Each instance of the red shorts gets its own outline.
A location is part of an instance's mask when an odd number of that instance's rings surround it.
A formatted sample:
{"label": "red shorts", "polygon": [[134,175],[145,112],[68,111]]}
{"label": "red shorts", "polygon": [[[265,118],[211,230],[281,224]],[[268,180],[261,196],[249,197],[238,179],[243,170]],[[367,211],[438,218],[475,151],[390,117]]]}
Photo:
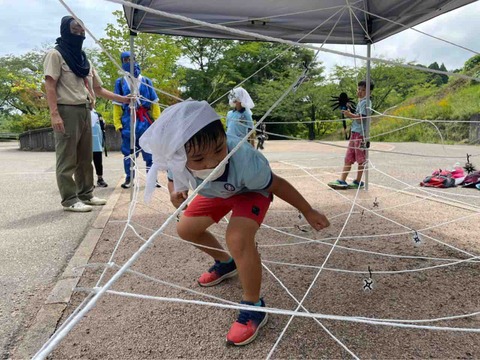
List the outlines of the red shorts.
{"label": "red shorts", "polygon": [[363,138],[361,134],[356,132],[352,132],[347,151],[345,158],[345,163],[350,165],[356,162],[361,165],[365,164],[366,158],[365,150],[360,148]]}
{"label": "red shorts", "polygon": [[232,217],[244,217],[252,219],[261,225],[272,200],[272,197],[266,197],[260,193],[252,192],[248,192],[235,195],[226,199],[222,198],[209,198],[199,195],[196,196],[186,209],[183,214],[188,217],[208,216],[217,223],[232,210]]}

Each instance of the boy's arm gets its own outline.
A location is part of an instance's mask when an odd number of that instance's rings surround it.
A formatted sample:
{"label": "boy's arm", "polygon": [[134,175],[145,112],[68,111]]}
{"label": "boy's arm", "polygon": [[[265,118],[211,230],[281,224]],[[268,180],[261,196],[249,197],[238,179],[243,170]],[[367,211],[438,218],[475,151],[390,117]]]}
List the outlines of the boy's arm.
{"label": "boy's arm", "polygon": [[[187,199],[188,195],[188,191],[180,192],[175,192],[174,187],[174,182],[168,178],[168,182],[167,186],[170,194],[170,201],[171,201],[175,208],[177,208]],[[184,210],[188,207],[186,206],[185,206]]]}
{"label": "boy's arm", "polygon": [[329,221],[323,214],[312,208],[305,198],[286,180],[272,173],[272,182],[270,186],[267,190],[296,208],[301,212],[312,227],[317,230],[320,230],[330,225]]}
{"label": "boy's arm", "polygon": [[344,110],[343,109],[342,114],[345,116],[352,119],[361,119],[362,117],[361,115],[354,113],[353,113],[349,110]]}

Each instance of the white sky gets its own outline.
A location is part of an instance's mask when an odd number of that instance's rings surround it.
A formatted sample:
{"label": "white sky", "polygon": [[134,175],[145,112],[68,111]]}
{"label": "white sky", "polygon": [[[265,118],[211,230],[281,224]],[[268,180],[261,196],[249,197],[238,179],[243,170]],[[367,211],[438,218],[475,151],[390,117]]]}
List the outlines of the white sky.
{"label": "white sky", "polygon": [[[58,0],[0,0],[0,6],[4,11],[0,12],[0,56],[7,54],[19,55],[44,44],[52,46],[59,35],[60,18],[68,13]],[[450,70],[462,67],[464,62],[474,54],[422,35],[410,30],[407,30],[372,46],[372,56],[392,59],[401,58],[407,61],[413,61],[427,65],[435,61],[442,63]],[[480,52],[480,1],[471,4],[431,20],[417,27],[420,30]],[[64,0],[82,20],[97,38],[104,37],[106,24],[115,20],[111,13],[115,10],[123,10],[120,5],[101,0]],[[354,66],[354,59],[322,53],[318,56],[328,70],[336,64]],[[327,47],[344,52],[353,52],[352,45],[327,45]],[[365,55],[365,46],[356,46],[356,53]],[[84,45],[91,48],[94,43],[88,36]],[[362,63],[357,59],[357,66]]]}

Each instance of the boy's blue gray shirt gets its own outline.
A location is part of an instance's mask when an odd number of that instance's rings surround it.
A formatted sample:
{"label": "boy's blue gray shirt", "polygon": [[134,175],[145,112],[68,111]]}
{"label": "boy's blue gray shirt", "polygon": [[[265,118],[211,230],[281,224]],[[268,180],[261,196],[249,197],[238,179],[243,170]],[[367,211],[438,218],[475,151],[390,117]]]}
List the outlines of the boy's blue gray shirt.
{"label": "boy's blue gray shirt", "polygon": [[[211,198],[228,198],[234,195],[247,192],[257,192],[267,197],[271,195],[265,190],[269,188],[272,182],[272,172],[268,160],[258,151],[248,143],[244,143],[233,155],[229,160],[224,173],[217,179],[211,182],[207,183],[199,193],[203,196]],[[233,136],[227,135],[227,146],[229,152],[242,140]],[[197,186],[201,184],[203,180],[195,177]],[[170,169],[167,176],[171,180],[173,177]]]}
{"label": "boy's blue gray shirt", "polygon": [[[368,100],[368,106],[366,96],[359,101],[359,102],[356,108],[356,114],[362,116],[362,120],[358,119],[359,120],[355,119],[352,121],[351,130],[353,132],[359,133],[363,136],[364,136],[366,129],[366,125],[367,107],[371,107],[371,100]],[[363,128],[362,130],[362,126],[363,124]]]}

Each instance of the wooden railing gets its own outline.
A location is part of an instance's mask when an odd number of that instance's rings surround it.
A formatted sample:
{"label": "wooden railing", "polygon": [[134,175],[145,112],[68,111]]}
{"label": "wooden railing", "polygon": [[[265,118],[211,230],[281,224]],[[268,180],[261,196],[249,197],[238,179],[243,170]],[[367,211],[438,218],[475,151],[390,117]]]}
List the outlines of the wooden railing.
{"label": "wooden railing", "polygon": [[[32,151],[55,151],[55,142],[53,130],[52,128],[43,128],[28,131],[20,134],[19,138],[21,150]],[[121,147],[121,134],[115,131],[113,125],[106,125],[106,145],[108,151],[119,151]]]}

